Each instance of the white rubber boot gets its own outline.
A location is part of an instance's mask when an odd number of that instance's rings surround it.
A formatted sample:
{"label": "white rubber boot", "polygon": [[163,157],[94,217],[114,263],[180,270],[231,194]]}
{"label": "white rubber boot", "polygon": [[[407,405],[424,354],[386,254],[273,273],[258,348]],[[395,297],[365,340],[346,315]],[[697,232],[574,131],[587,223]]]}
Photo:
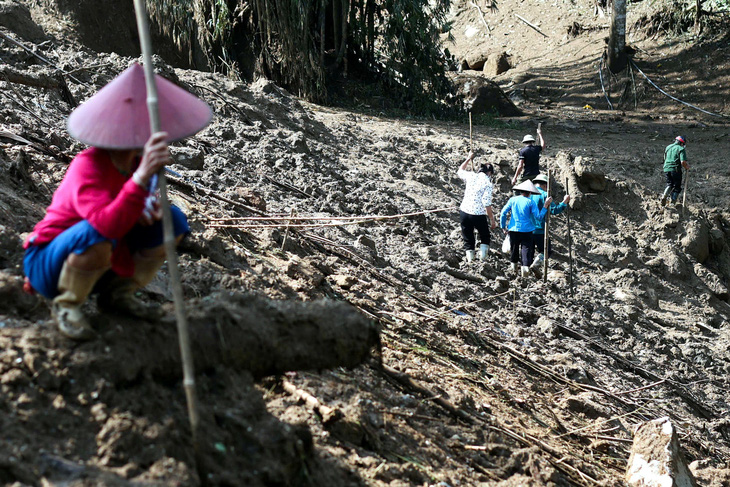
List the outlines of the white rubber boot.
{"label": "white rubber boot", "polygon": [[512,272],[517,273],[519,269],[519,263],[511,263],[511,268]]}
{"label": "white rubber boot", "polygon": [[99,278],[105,273],[107,269],[88,271],[72,266],[65,262],[59,278],[58,285],[59,295],[53,299],[52,314],[62,334],[67,337],[76,340],[88,340],[94,338],[96,334],[81,310],[81,306],[86,300]]}
{"label": "white rubber boot", "polygon": [[529,277],[530,273],[530,267],[528,266],[522,266],[521,269],[521,277],[525,278]]}
{"label": "white rubber boot", "polygon": [[487,244],[481,244],[480,247],[479,260],[482,261],[486,261],[488,253],[489,247]]}
{"label": "white rubber boot", "polygon": [[466,253],[466,259],[468,263],[470,263],[474,260],[475,252],[474,250],[467,250]]}

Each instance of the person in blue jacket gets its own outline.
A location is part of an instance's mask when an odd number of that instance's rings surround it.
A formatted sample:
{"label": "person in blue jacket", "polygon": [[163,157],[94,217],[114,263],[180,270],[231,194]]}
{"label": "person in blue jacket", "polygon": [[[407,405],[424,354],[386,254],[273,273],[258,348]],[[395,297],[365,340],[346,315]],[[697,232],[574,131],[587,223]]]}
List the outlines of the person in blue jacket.
{"label": "person in blue jacket", "polygon": [[[542,208],[538,208],[537,204],[529,197],[533,194],[540,194],[532,182],[528,180],[513,187],[516,195],[510,198],[502,210],[500,216],[500,226],[505,233],[509,233],[510,243],[510,259],[513,271],[518,270],[521,255],[522,268],[521,273],[523,278],[529,276],[530,269],[534,256],[534,250],[533,233],[536,227],[536,222],[542,222],[552,201],[551,197],[547,197]],[[507,223],[508,213],[510,216],[508,225]]]}
{"label": "person in blue jacket", "polygon": [[[537,251],[537,255],[535,259],[535,263],[541,262],[544,258],[544,244],[545,224],[544,220],[536,223],[536,228],[533,233],[533,238],[535,242],[535,247]],[[544,206],[548,193],[543,187],[548,185],[548,180],[545,175],[540,174],[532,180],[539,193],[530,197],[536,204],[540,208]],[[557,215],[563,212],[568,206],[570,200],[570,196],[566,194],[562,202],[557,204],[553,202],[550,206],[549,211],[551,215]],[[548,256],[552,255],[552,248],[550,240],[548,243]]]}

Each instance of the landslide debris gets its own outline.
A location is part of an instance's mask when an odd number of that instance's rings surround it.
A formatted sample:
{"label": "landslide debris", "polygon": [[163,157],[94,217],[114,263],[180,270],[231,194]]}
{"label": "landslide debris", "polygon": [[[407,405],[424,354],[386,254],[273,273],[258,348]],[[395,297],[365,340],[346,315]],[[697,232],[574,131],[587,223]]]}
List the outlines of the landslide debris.
{"label": "landslide debris", "polygon": [[[213,124],[200,135],[173,147],[172,199],[189,215],[194,234],[181,248],[182,283],[193,323],[210,332],[204,343],[245,356],[247,339],[225,329],[251,318],[263,328],[276,313],[256,315],[242,293],[300,304],[270,304],[288,318],[307,308],[307,320],[289,320],[289,326],[312,326],[347,315],[366,342],[376,321],[382,332],[382,353],[365,365],[255,379],[252,373],[225,362],[200,369],[199,388],[211,485],[622,485],[635,426],[657,417],[670,416],[695,475],[721,484],[730,456],[730,431],[728,422],[730,217],[722,180],[693,178],[687,208],[658,206],[661,182],[656,156],[685,124],[564,109],[541,117],[551,146],[544,159],[554,171],[554,193],[581,192],[581,201],[571,211],[572,267],[565,217],[552,219],[555,250],[547,282],[511,276],[496,233],[488,262],[468,265],[462,259],[456,211],[463,189],[455,173],[469,149],[467,123],[398,119],[308,105],[263,79],[249,86],[213,74],[174,69],[160,62],[158,70],[207,101],[217,114]],[[97,312],[92,299],[88,311],[103,334],[98,341],[79,345],[63,340],[50,321],[46,302],[22,293],[22,238],[41,217],[72,156],[83,148],[65,133],[65,119],[74,107],[60,90],[2,81],[0,154],[0,480],[7,484],[124,485],[197,485],[180,374],[155,344],[174,350],[172,323],[138,323]],[[15,24],[5,31],[77,78],[64,77],[75,100],[83,101],[134,60],[114,54],[98,54],[53,35],[38,45]],[[500,125],[475,125],[476,158],[495,163],[495,207],[507,201],[518,141],[535,128],[535,120],[525,116]],[[693,144],[688,149],[707,158],[709,173],[723,171],[721,152],[715,143],[727,127],[703,122],[687,134]],[[29,76],[56,73],[28,51],[2,41],[0,62]],[[145,298],[170,304],[164,273],[145,290]],[[319,350],[316,358],[355,356],[365,343],[350,348]],[[360,311],[315,307],[319,298],[350,303]],[[298,227],[286,219],[297,216],[324,218]],[[351,224],[350,217],[394,217]]]}

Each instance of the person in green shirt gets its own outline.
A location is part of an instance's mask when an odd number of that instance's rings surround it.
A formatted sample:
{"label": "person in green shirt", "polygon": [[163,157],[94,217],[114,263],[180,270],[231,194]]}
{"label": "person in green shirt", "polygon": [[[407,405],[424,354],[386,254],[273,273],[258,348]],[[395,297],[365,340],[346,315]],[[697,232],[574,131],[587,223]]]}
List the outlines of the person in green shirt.
{"label": "person in green shirt", "polygon": [[671,192],[671,203],[675,203],[681,191],[682,181],[682,166],[687,171],[689,171],[685,149],[686,139],[682,136],[676,136],[675,142],[666,147],[664,153],[664,164],[663,169],[666,179],[666,187],[661,200],[661,205],[664,206]]}

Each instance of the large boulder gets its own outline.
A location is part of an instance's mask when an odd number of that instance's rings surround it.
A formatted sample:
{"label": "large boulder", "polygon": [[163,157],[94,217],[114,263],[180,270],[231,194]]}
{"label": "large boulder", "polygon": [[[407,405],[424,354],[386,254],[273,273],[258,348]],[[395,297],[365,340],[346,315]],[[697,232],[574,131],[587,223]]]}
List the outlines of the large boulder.
{"label": "large boulder", "polygon": [[644,423],[639,426],[634,436],[634,440],[626,472],[625,479],[629,486],[636,487],[696,487],[696,481],[688,467],[685,458],[681,452],[676,431],[669,419],[665,417]]}
{"label": "large boulder", "polygon": [[483,66],[483,73],[491,77],[497,76],[507,71],[512,68],[509,55],[505,52],[499,52],[490,54]]}
{"label": "large boulder", "polygon": [[485,52],[481,50],[472,50],[465,54],[461,64],[462,69],[478,70],[476,71],[482,70],[487,60],[489,55]]}
{"label": "large boulder", "polygon": [[457,89],[457,93],[462,97],[465,108],[470,111],[475,115],[482,114],[497,114],[501,116],[520,116],[522,113],[506,95],[496,83],[481,76],[462,75],[456,77],[454,81]]}

